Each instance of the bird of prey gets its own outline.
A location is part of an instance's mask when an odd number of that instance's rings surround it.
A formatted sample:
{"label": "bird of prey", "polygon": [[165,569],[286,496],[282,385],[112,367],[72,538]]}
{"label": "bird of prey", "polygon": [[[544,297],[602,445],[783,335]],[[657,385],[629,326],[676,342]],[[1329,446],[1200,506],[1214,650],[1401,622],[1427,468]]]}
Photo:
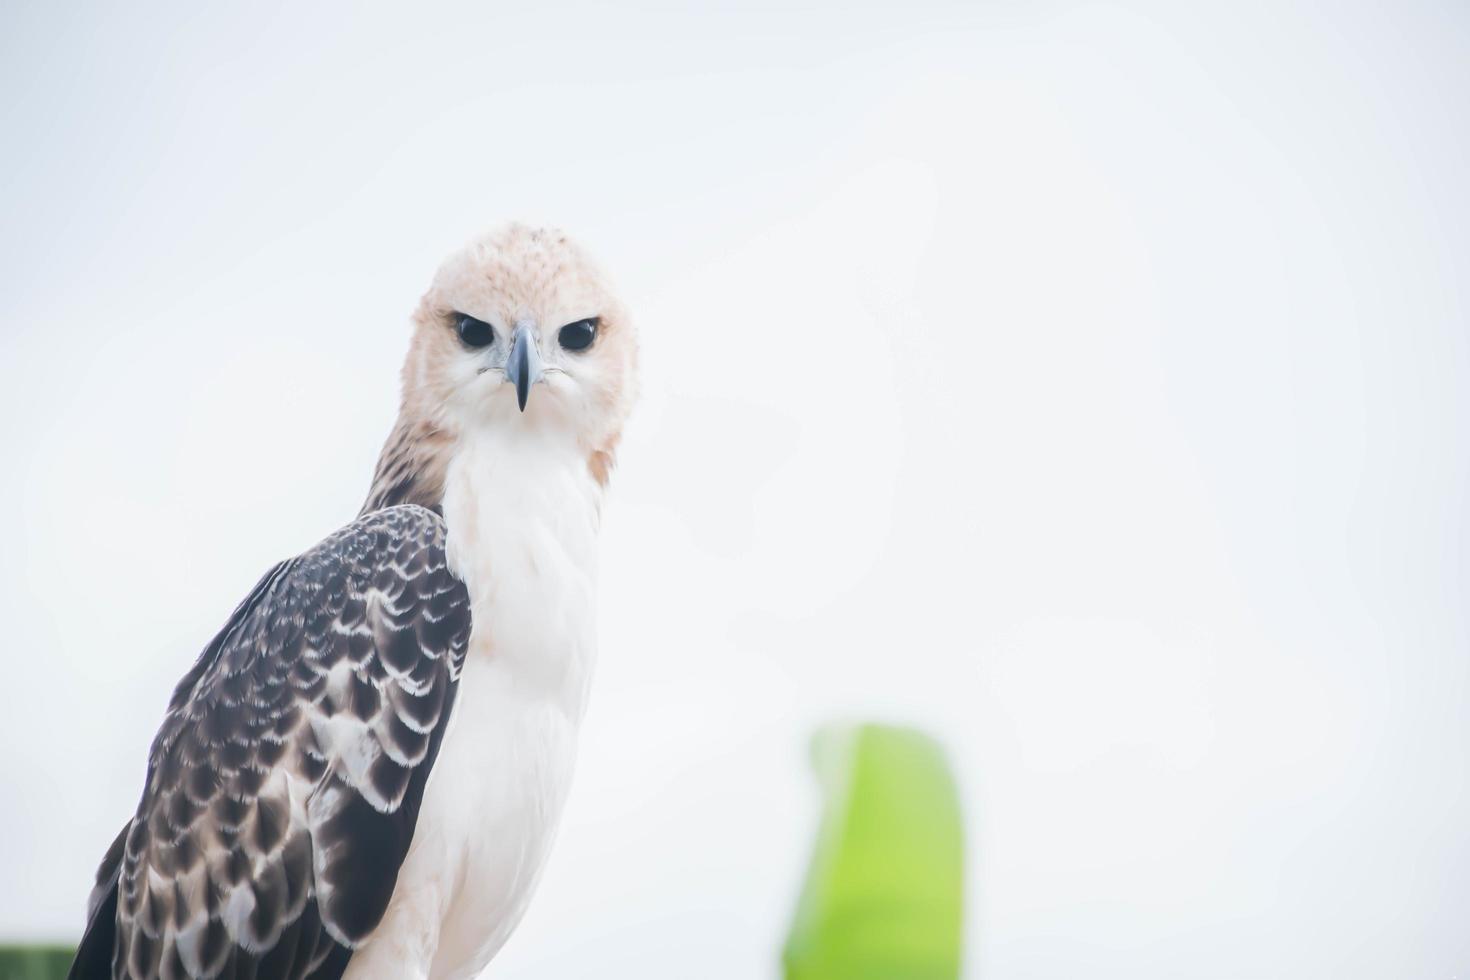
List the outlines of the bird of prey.
{"label": "bird of prey", "polygon": [[594,656],[595,538],[616,447],[635,394],[636,337],[626,312],[585,252],[559,232],[512,225],[476,241],[444,262],[414,313],[398,420],[387,441],[358,519],[266,573],[178,684],[151,748],[141,802],[102,860],[72,978],[463,978],[476,976],[505,941],[526,909],[565,800]]}

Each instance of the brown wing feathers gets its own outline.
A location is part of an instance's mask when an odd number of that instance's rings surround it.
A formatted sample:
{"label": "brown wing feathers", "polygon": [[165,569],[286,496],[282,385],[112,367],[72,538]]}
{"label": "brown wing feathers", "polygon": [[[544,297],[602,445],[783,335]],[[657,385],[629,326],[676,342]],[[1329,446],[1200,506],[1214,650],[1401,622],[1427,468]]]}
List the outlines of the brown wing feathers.
{"label": "brown wing feathers", "polygon": [[354,948],[373,931],[385,911],[412,834],[423,791],[452,703],[470,628],[469,596],[445,563],[443,520],[431,511],[410,504],[369,513],[303,555],[270,571],[179,684],[151,751],[147,783],[137,813],[100,868],[87,933],[71,976],[98,977],[101,963],[117,978],[340,976]]}

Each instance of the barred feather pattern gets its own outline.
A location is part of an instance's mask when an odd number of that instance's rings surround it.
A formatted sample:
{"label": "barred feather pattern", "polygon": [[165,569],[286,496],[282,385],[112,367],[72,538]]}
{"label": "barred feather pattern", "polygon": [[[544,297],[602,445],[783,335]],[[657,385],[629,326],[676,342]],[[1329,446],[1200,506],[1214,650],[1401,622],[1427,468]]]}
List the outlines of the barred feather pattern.
{"label": "barred feather pattern", "polygon": [[150,753],[147,783],[135,816],[100,870],[89,932],[116,901],[110,972],[114,978],[340,977],[355,946],[368,937],[385,912],[411,838],[423,790],[450,712],[471,629],[470,604],[465,586],[446,566],[444,520],[424,507],[404,504],[368,513],[295,560],[277,566],[262,580],[178,686]]}

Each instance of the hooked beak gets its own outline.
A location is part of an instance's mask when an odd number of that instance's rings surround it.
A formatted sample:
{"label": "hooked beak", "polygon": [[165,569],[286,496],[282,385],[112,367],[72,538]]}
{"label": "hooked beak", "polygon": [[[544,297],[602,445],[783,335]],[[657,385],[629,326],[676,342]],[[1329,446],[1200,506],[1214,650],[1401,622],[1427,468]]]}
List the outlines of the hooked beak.
{"label": "hooked beak", "polygon": [[543,374],[539,351],[529,323],[523,320],[515,326],[505,370],[506,379],[515,385],[516,395],[520,411],[524,412],[528,398],[530,386],[542,380]]}

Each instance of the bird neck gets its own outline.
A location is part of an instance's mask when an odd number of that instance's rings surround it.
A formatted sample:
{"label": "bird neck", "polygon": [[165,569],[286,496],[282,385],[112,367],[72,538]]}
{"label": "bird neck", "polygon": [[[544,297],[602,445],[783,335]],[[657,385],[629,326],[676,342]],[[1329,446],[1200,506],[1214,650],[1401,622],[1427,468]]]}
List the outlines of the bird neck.
{"label": "bird neck", "polygon": [[454,441],[448,433],[429,422],[411,418],[405,412],[399,418],[387,439],[378,459],[369,493],[360,513],[364,514],[398,504],[417,504],[441,513],[447,465]]}
{"label": "bird neck", "polygon": [[603,487],[587,466],[587,455],[571,437],[539,428],[530,417],[510,425],[488,425],[459,437],[445,471],[443,512],[447,527],[447,555],[450,568],[468,587],[479,633],[481,623],[488,632],[471,641],[471,653],[492,652],[498,663],[516,662],[527,677],[539,677],[558,691],[565,685],[572,702],[580,704],[592,655],[597,539]]}
{"label": "bird neck", "polygon": [[[442,509],[452,542],[557,548],[580,565],[589,564],[599,527],[603,486],[588,467],[586,453],[571,435],[540,426],[528,417],[524,424],[486,425],[459,435],[449,455],[443,476]],[[496,556],[497,562],[505,559],[504,551]]]}

